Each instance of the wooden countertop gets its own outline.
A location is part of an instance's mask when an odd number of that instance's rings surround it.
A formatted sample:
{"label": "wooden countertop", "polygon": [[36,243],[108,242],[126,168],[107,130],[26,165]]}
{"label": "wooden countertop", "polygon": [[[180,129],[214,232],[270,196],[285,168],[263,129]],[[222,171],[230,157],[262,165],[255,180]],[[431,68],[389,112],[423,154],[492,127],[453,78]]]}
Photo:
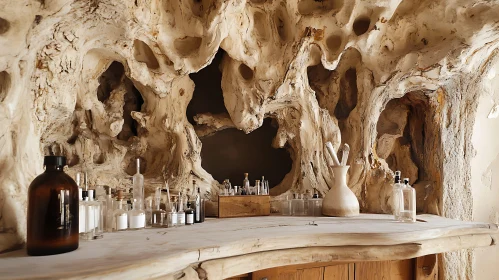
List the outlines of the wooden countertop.
{"label": "wooden countertop", "polygon": [[220,219],[208,219],[205,223],[174,228],[149,229],[105,234],[103,239],[91,241],[81,241],[78,250],[64,254],[40,257],[30,257],[22,250],[0,255],[0,279],[52,279],[56,278],[145,279],[153,278],[172,279],[221,279],[244,273],[278,266],[316,262],[387,260],[407,259],[425,255],[476,247],[492,246],[499,237],[499,230],[496,224],[465,222],[429,215],[418,216],[418,222],[411,224],[394,222],[391,215],[363,214],[354,218],[308,217],[296,217],[278,216]]}

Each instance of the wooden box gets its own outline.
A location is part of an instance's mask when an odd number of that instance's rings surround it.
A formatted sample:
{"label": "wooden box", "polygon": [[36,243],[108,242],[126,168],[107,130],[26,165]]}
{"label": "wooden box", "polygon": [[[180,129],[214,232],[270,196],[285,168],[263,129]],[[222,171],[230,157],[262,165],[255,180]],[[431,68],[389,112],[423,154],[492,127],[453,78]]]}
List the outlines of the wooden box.
{"label": "wooden box", "polygon": [[263,216],[267,216],[270,215],[270,195],[237,195],[235,196],[219,196],[218,215],[219,218],[237,217]]}

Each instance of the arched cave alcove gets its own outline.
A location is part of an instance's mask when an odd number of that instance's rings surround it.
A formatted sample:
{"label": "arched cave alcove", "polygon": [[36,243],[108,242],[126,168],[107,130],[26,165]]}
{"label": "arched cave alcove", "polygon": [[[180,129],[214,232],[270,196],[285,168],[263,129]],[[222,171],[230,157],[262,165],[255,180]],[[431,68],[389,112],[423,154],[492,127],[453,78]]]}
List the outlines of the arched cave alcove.
{"label": "arched cave alcove", "polygon": [[261,127],[248,134],[235,128],[230,127],[208,133],[200,133],[206,125],[196,123],[195,116],[199,114],[211,114],[221,118],[230,118],[224,103],[223,94],[221,86],[222,74],[220,64],[226,52],[220,49],[210,65],[196,73],[189,75],[195,84],[193,96],[187,108],[187,118],[194,127],[203,145],[201,153],[202,167],[214,177],[220,183],[225,179],[229,179],[233,185],[241,185],[244,178],[244,173],[248,173],[252,185],[263,176],[268,180],[271,188],[280,183],[291,169],[292,165],[292,159],[286,149],[276,149],[271,146],[278,129],[277,122],[270,118],[265,119]]}

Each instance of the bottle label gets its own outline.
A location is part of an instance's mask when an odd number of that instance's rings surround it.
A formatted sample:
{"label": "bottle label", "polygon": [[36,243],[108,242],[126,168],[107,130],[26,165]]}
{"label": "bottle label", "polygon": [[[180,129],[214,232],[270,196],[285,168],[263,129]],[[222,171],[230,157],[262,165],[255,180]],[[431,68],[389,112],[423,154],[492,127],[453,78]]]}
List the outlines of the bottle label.
{"label": "bottle label", "polygon": [[85,206],[86,210],[86,222],[85,226],[86,232],[87,232],[94,229],[95,227],[95,215],[94,206],[90,205],[87,205]]}
{"label": "bottle label", "polygon": [[125,214],[124,214],[116,217],[116,229],[119,230],[127,229],[128,227],[127,215]]}
{"label": "bottle label", "polygon": [[129,218],[129,227],[132,228],[144,228],[145,226],[145,214],[142,214],[138,215],[130,215]]}
{"label": "bottle label", "polygon": [[186,215],[183,213],[179,213],[181,214],[177,214],[177,216],[178,224],[181,225],[185,224],[185,219]]}
{"label": "bottle label", "polygon": [[194,222],[194,215],[192,214],[188,214],[186,215],[187,217],[186,224],[193,224]]}
{"label": "bottle label", "polygon": [[174,226],[172,225],[177,225],[177,221],[178,217],[177,218],[177,213],[172,213],[168,216],[170,216],[169,219],[168,224]]}

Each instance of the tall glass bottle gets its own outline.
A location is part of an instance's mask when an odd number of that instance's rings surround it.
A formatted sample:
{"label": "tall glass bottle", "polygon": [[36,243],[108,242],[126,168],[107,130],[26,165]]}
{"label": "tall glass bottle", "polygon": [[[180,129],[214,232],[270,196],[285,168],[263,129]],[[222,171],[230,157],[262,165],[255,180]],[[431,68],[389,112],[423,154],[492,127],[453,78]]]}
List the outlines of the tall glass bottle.
{"label": "tall glass bottle", "polygon": [[401,190],[402,186],[401,181],[401,171],[396,171],[394,180],[395,180],[393,187],[392,199],[393,213],[395,220],[400,221],[400,214],[402,203],[402,195]]}
{"label": "tall glass bottle", "polygon": [[122,192],[121,189],[118,193],[117,209],[113,211],[113,220],[114,224],[113,231],[122,231],[127,230],[128,226],[128,216],[127,212],[123,208],[123,199]]}
{"label": "tall glass bottle", "polygon": [[[78,188],[79,198],[79,233],[80,237],[85,233],[86,229],[85,225],[86,221],[86,211],[83,199],[82,192],[83,191],[82,188]],[[79,181],[78,178],[80,176],[77,176],[77,181]]]}
{"label": "tall glass bottle", "polygon": [[262,193],[260,182],[260,180],[256,180],[255,183],[255,188],[254,186],[255,192],[256,195],[261,195]]}
{"label": "tall glass bottle", "polygon": [[154,209],[152,212],[152,227],[165,227],[166,211],[160,209],[161,193],[161,189],[158,187],[156,190],[154,198],[155,200]]}
{"label": "tall glass bottle", "polygon": [[204,199],[201,198],[200,188],[198,186],[197,188],[197,192],[195,198],[195,213],[194,222],[196,223],[200,223],[204,222],[205,217],[204,208]]}
{"label": "tall glass bottle", "polygon": [[111,188],[109,188],[105,191],[107,191],[106,196],[106,205],[107,207],[105,229],[106,232],[112,232],[113,230],[114,225],[113,220],[115,207],[117,206],[115,202],[112,197]]}
{"label": "tall glass bottle", "polygon": [[101,203],[95,200],[95,190],[90,190],[88,191],[89,199],[89,203],[92,207],[92,211],[94,227],[93,239],[98,239],[103,237],[103,219],[101,209],[102,211]]}
{"label": "tall glass bottle", "polygon": [[145,228],[145,211],[141,209],[140,208],[139,201],[138,203],[137,199],[133,199],[132,208],[132,210],[128,211],[129,229],[132,230],[136,230]]}
{"label": "tall glass bottle", "polygon": [[415,222],[416,220],[416,198],[415,189],[410,186],[409,184],[409,180],[410,179],[406,178],[404,180],[404,184],[401,188],[402,198],[402,205],[400,209],[400,221],[405,222]]}
{"label": "tall glass bottle", "polygon": [[186,224],[186,218],[185,213],[183,209],[183,197],[182,193],[179,193],[178,199],[178,203],[177,220],[177,226],[182,226]]}
{"label": "tall glass bottle", "polygon": [[72,178],[63,172],[63,168],[66,163],[66,158],[62,156],[46,156],[44,159],[45,172],[35,178],[30,185],[28,191],[27,235],[27,254],[36,256],[58,254],[72,251],[78,248],[79,243],[79,219],[78,186]]}
{"label": "tall glass bottle", "polygon": [[144,208],[144,178],[142,174],[140,174],[140,160],[138,157],[136,160],[136,173],[133,177],[133,198],[137,200],[137,205],[139,206],[139,210],[145,209]]}

